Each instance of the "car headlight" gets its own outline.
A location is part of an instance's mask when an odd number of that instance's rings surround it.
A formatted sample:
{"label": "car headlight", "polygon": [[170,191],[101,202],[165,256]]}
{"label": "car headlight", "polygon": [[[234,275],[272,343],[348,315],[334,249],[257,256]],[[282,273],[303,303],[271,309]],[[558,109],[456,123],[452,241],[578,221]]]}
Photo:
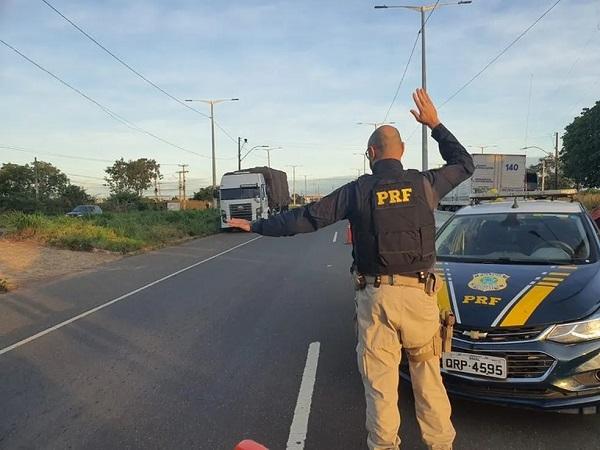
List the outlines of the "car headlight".
{"label": "car headlight", "polygon": [[547,339],[556,342],[567,344],[575,343],[597,339],[600,339],[600,318],[590,320],[565,324],[555,325],[546,338]]}

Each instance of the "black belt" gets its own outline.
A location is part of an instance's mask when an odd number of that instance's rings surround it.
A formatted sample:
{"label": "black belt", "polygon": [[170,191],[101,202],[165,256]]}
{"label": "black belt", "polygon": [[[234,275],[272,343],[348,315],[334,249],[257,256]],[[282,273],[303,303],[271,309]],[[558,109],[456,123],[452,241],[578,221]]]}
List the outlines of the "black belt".
{"label": "black belt", "polygon": [[414,273],[395,274],[387,275],[365,275],[365,280],[371,284],[375,287],[379,287],[381,284],[392,285],[398,285],[402,284],[402,278],[406,278],[417,279],[419,283],[425,284],[430,274],[429,272],[416,272]]}

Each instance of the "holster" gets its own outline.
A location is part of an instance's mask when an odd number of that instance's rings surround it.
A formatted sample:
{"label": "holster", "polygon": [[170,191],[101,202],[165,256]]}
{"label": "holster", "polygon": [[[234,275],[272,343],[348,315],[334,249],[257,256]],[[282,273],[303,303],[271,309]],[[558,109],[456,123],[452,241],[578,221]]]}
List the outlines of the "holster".
{"label": "holster", "polygon": [[452,311],[446,310],[441,312],[441,327],[442,349],[442,353],[450,352],[452,347],[453,328],[456,321],[455,316]]}
{"label": "holster", "polygon": [[356,291],[365,289],[367,283],[366,280],[365,276],[356,272],[352,272],[352,279],[354,287]]}

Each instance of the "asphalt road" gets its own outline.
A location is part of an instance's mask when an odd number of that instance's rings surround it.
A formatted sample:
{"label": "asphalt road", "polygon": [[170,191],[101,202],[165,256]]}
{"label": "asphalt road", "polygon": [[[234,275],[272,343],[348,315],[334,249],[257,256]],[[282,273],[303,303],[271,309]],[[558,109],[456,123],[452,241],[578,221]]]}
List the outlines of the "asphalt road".
{"label": "asphalt road", "polygon": [[[281,239],[263,238],[241,233],[227,233],[142,255],[127,258],[91,271],[0,297],[0,449],[115,449],[120,448],[229,450],[242,438],[252,438],[275,450],[286,448],[310,343],[321,343],[305,445],[305,449],[365,449],[363,392],[355,361],[355,340],[352,327],[353,295],[349,280],[350,248],[344,244],[344,224],[340,223],[314,234]],[[455,449],[600,449],[600,417],[562,415],[503,408],[453,399],[454,419],[458,434]],[[422,449],[409,385],[401,385],[403,449]],[[83,317],[78,316],[97,307],[101,308]],[[164,278],[197,263],[194,267]]]}

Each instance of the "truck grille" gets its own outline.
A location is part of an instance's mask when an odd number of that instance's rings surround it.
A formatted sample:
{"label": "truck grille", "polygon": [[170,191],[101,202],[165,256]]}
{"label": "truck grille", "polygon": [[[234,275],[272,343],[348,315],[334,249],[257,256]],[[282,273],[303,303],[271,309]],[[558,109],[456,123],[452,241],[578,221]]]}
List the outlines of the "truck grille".
{"label": "truck grille", "polygon": [[233,218],[245,219],[251,221],[252,221],[252,211],[250,203],[245,203],[243,204],[229,205],[230,217]]}
{"label": "truck grille", "polygon": [[[466,326],[463,324],[455,324],[453,338],[471,342],[501,342],[522,341],[535,339],[537,337],[548,327],[546,326],[524,327],[510,327],[483,329]],[[477,339],[474,339],[468,335],[463,334],[463,332],[475,331],[486,334],[484,337],[481,333]]]}

